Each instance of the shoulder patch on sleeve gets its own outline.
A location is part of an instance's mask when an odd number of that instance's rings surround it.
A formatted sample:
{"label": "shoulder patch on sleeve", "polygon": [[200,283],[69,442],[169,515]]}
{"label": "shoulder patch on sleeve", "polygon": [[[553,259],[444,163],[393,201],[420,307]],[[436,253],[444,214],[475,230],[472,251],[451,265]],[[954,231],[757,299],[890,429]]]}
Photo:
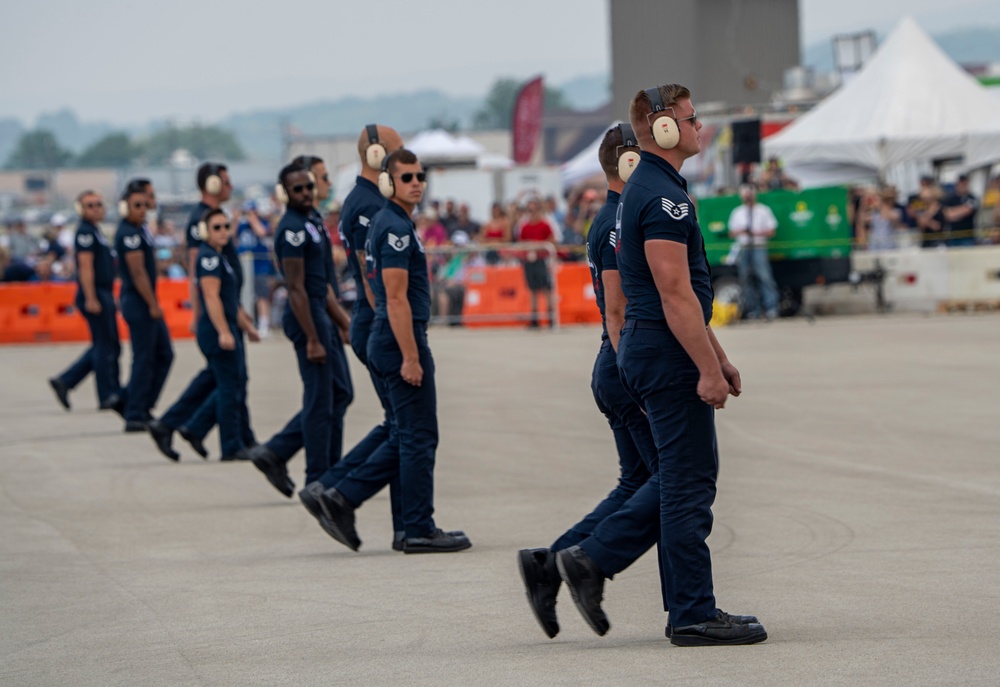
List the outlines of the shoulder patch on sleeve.
{"label": "shoulder patch on sleeve", "polygon": [[675,203],[667,198],[661,198],[661,204],[663,211],[676,220],[680,220],[687,216],[689,213],[690,208],[688,203]]}
{"label": "shoulder patch on sleeve", "polygon": [[364,227],[368,227],[370,225],[370,221],[371,221],[368,217],[361,215],[359,215],[358,220],[359,224]]}
{"label": "shoulder patch on sleeve", "polygon": [[290,230],[285,230],[285,239],[291,246],[296,247],[302,245],[305,239],[305,232],[304,230],[297,232]]}
{"label": "shoulder patch on sleeve", "polygon": [[192,224],[189,229],[190,236],[196,240],[200,240],[199,230],[198,228],[198,224]]}
{"label": "shoulder patch on sleeve", "polygon": [[391,247],[400,252],[409,247],[410,243],[410,235],[405,235],[400,237],[388,231],[387,236],[387,241]]}
{"label": "shoulder patch on sleeve", "polygon": [[219,264],[219,256],[203,256],[201,259],[201,267],[207,271],[213,271],[218,268]]}
{"label": "shoulder patch on sleeve", "polygon": [[93,235],[81,233],[77,237],[77,242],[79,246],[84,248],[89,247],[93,244],[94,239]]}
{"label": "shoulder patch on sleeve", "polygon": [[126,248],[133,249],[139,248],[142,242],[142,238],[139,234],[135,234],[130,236],[126,236],[123,238],[123,242]]}
{"label": "shoulder patch on sleeve", "polygon": [[614,229],[612,229],[609,234],[609,244],[613,247],[617,247],[617,231]]}

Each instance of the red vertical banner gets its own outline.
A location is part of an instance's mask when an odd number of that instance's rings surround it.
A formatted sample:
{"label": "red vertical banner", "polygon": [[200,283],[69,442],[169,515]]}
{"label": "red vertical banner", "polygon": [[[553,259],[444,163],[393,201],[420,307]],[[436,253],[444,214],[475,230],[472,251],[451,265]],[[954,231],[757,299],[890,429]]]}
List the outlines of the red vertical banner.
{"label": "red vertical banner", "polygon": [[518,93],[515,102],[512,117],[512,127],[513,159],[516,164],[527,164],[533,156],[541,131],[544,103],[544,91],[543,80],[540,76],[525,84]]}

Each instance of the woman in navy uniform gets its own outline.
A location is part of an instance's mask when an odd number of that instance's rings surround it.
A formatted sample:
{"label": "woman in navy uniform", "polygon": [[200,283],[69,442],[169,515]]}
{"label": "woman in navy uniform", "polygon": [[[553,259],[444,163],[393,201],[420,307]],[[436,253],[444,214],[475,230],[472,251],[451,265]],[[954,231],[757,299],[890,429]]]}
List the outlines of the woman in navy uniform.
{"label": "woman in navy uniform", "polygon": [[156,294],[156,267],[152,236],[145,222],[149,201],[146,182],[137,180],[129,183],[122,197],[119,209],[122,216],[115,238],[115,250],[118,256],[121,281],[120,302],[123,316],[129,328],[132,347],[132,361],[130,381],[125,393],[125,432],[144,432],[151,417],[150,410],[156,403],[170,370],[174,355],[169,335]]}
{"label": "woman in navy uniform", "polygon": [[117,311],[112,291],[115,276],[114,257],[106,239],[97,225],[105,217],[105,207],[98,192],[88,190],[81,193],[77,200],[77,208],[80,219],[74,241],[78,290],[75,303],[77,308],[86,320],[91,333],[92,344],[74,364],[59,376],[49,381],[62,405],[69,410],[68,392],[77,386],[92,370],[95,376],[96,388],[100,410],[113,409],[121,413],[124,408],[120,385],[119,372],[120,343],[116,318]]}
{"label": "woman in navy uniform", "polygon": [[239,281],[236,271],[223,251],[230,240],[230,223],[224,211],[217,208],[208,210],[197,227],[202,242],[196,261],[197,284],[200,309],[196,329],[196,336],[199,347],[205,356],[216,385],[215,393],[216,415],[219,427],[222,454],[225,459],[234,459],[244,451],[241,410],[245,403],[247,377],[243,338],[239,330]]}

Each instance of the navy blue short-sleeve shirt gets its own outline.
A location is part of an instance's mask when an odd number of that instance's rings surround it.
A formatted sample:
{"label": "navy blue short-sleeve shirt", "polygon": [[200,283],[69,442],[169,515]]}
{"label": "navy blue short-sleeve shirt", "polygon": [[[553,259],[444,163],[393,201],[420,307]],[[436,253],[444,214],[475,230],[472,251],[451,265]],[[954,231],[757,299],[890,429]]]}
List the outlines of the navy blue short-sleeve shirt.
{"label": "navy blue short-sleeve shirt", "polygon": [[389,201],[374,217],[365,248],[366,252],[367,274],[376,302],[375,319],[387,319],[386,294],[382,273],[385,268],[400,268],[408,271],[408,281],[407,296],[414,321],[427,322],[430,317],[430,293],[428,269],[424,248],[420,242],[413,222],[401,206]]}
{"label": "navy blue short-sleeve shirt", "polygon": [[615,247],[616,241],[615,220],[620,197],[620,193],[608,190],[606,202],[594,218],[587,235],[587,253],[597,304],[601,313],[603,330],[602,339],[607,337],[605,306],[605,294],[602,273],[607,270],[617,270]]}
{"label": "navy blue short-sleeve shirt", "polygon": [[290,258],[300,258],[304,260],[305,290],[310,298],[326,298],[328,282],[328,266],[326,256],[327,251],[321,228],[317,227],[311,215],[304,214],[292,208],[288,208],[278,225],[275,236],[275,251],[279,266],[284,276],[283,259]]}

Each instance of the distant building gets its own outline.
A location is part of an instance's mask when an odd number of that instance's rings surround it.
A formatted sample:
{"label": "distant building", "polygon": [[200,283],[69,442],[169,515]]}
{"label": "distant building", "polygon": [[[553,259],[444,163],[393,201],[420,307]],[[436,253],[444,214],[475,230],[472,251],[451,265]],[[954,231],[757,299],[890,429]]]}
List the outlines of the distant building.
{"label": "distant building", "polygon": [[797,0],[672,0],[668,2],[650,2],[646,0],[610,0],[612,72],[612,113],[617,119],[626,117],[628,103],[639,89],[667,83],[681,83],[692,90],[697,108],[717,103],[721,109],[769,103],[774,95],[784,89],[784,70],[800,65],[799,9]]}

